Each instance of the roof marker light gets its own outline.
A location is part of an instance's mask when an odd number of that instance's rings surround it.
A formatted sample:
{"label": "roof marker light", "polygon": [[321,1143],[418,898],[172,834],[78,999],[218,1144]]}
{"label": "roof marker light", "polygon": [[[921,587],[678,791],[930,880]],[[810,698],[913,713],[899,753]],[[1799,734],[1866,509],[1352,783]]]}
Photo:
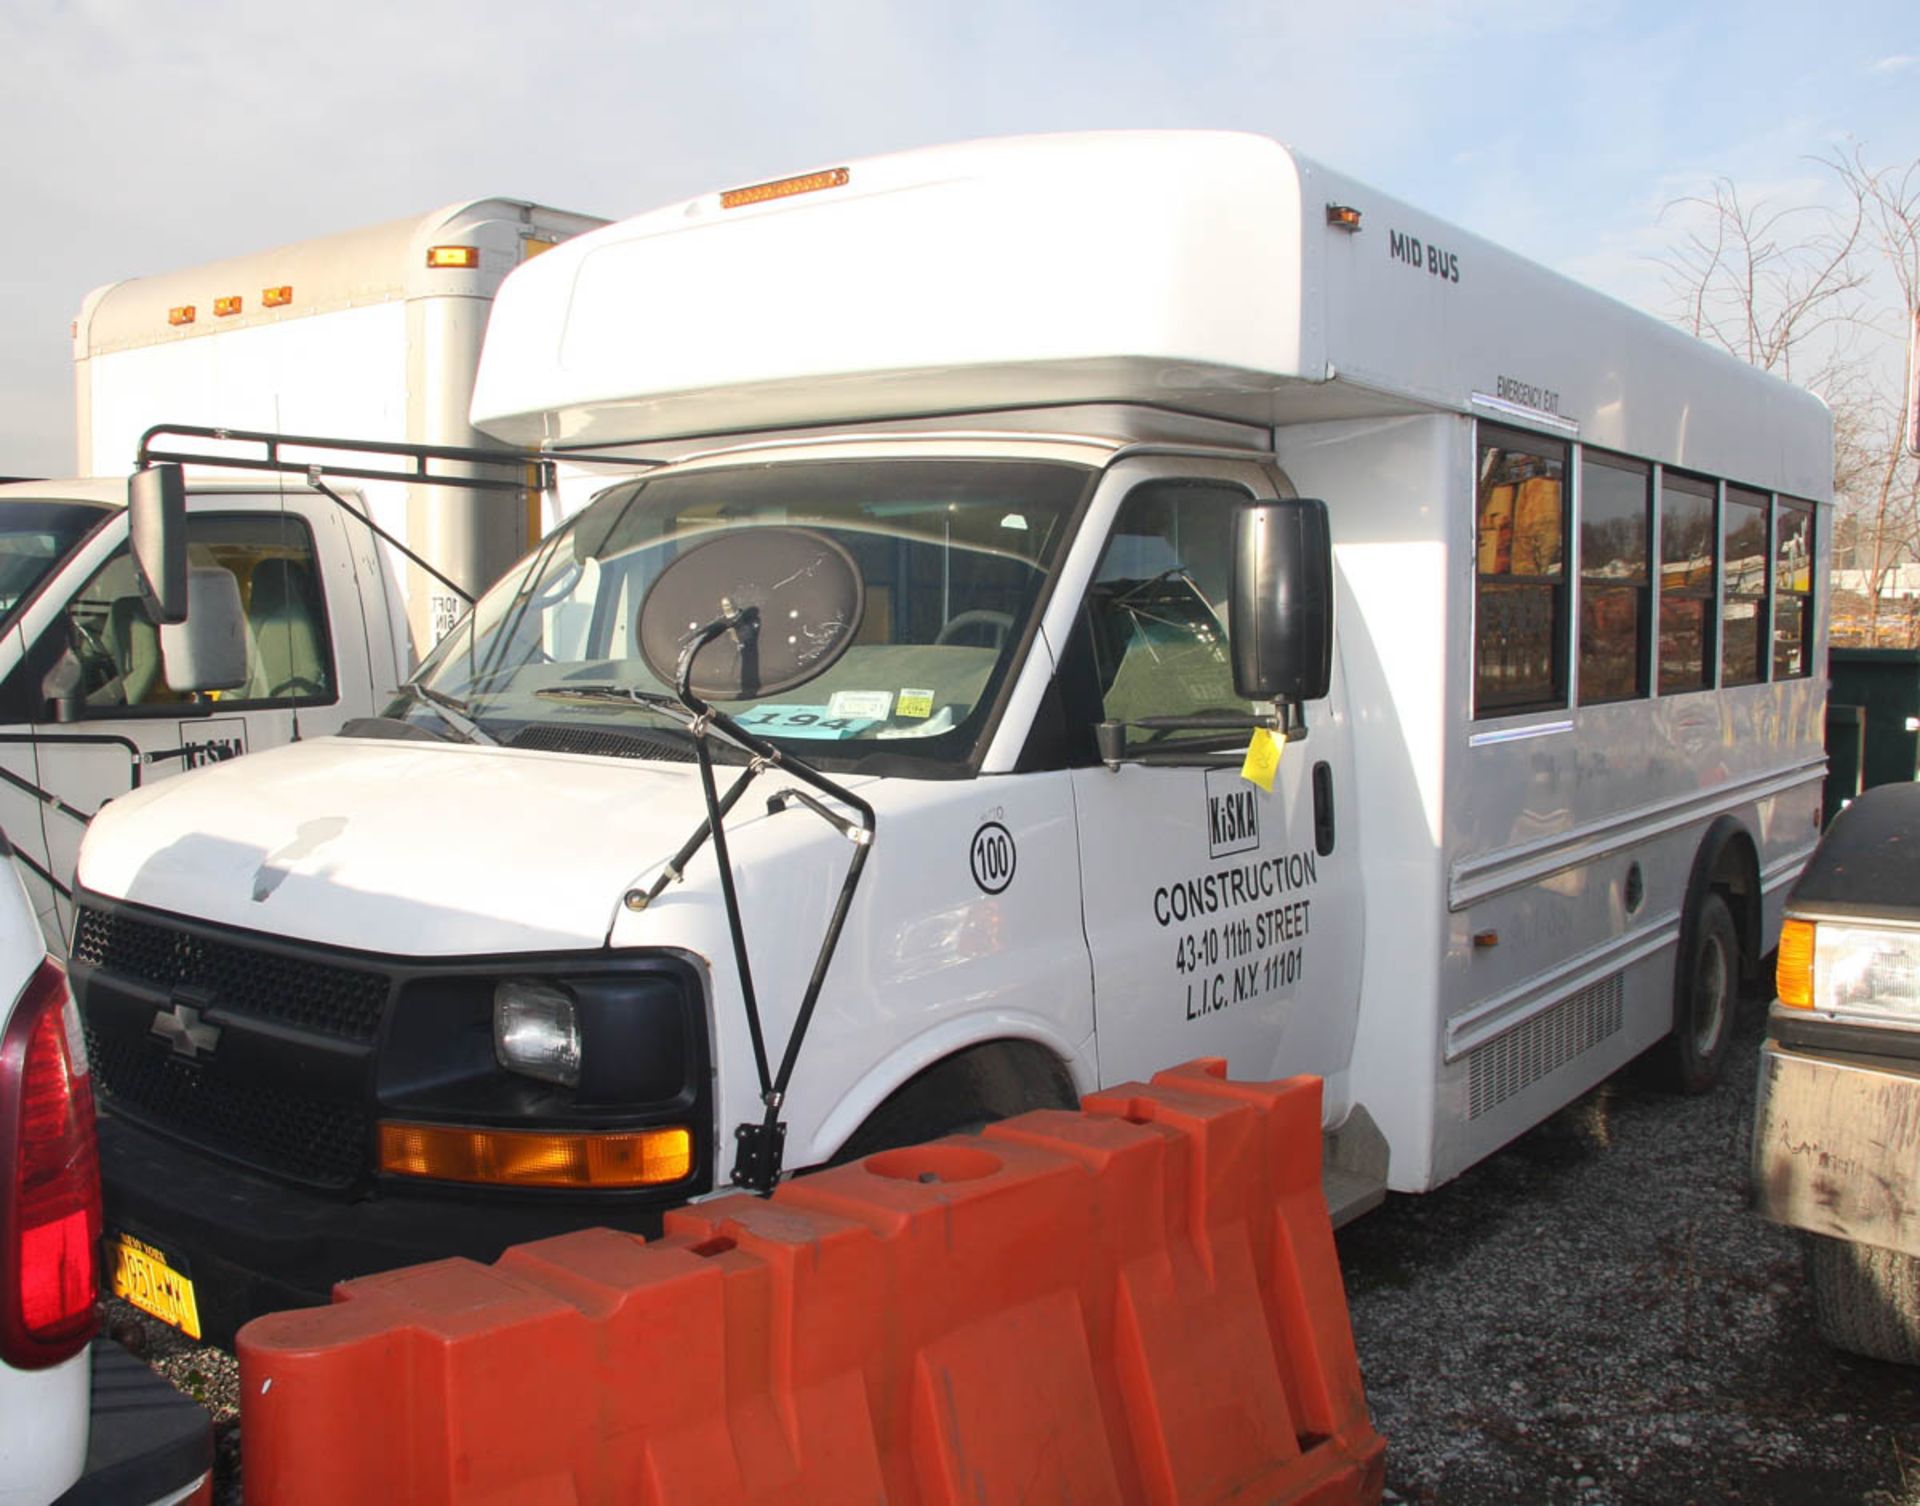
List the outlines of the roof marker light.
{"label": "roof marker light", "polygon": [[197,311],[195,305],[183,305],[170,308],[168,316],[169,324],[176,327],[191,324],[195,321]]}
{"label": "roof marker light", "polygon": [[477,269],[480,260],[478,247],[466,245],[440,245],[429,247],[426,254],[426,266],[431,269]]}
{"label": "roof marker light", "polygon": [[290,284],[262,289],[262,305],[268,308],[276,308],[290,305],[293,300],[293,289]]}
{"label": "roof marker light", "polygon": [[1361,226],[1361,212],[1357,207],[1327,203],[1326,208],[1327,225],[1351,233],[1359,232]]}
{"label": "roof marker light", "polygon": [[731,209],[846,185],[850,179],[849,169],[843,167],[762,183],[724,192],[720,196],[721,209]]}
{"label": "roof marker light", "polygon": [[241,313],[243,308],[243,300],[240,294],[216,297],[213,308],[215,317],[227,317]]}

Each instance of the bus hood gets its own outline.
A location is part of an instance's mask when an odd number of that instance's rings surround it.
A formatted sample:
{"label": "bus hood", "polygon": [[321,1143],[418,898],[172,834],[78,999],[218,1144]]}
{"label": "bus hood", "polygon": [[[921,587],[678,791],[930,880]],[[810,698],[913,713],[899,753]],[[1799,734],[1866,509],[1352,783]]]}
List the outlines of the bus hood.
{"label": "bus hood", "polygon": [[[696,767],[471,746],[327,737],[267,751],[165,780],[111,802],[95,819],[82,845],[79,883],[97,894],[191,919],[368,951],[407,956],[450,956],[601,947],[627,888],[673,854],[705,816]],[[754,819],[743,809],[728,830]]]}

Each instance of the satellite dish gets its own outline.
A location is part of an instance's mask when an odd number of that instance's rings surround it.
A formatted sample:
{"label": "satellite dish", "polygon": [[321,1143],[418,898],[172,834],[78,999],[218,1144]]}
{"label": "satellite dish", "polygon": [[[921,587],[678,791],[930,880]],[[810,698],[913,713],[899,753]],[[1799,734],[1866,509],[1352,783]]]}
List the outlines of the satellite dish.
{"label": "satellite dish", "polygon": [[859,569],[845,547],[819,532],[792,527],[751,527],[729,531],[676,557],[658,576],[642,601],[638,622],[641,654],[654,674],[668,685],[677,685],[680,655],[702,627],[739,612],[745,619],[698,650],[692,665],[690,688],[696,696],[711,700],[762,699],[804,684],[827,670],[852,643],[864,609],[864,585]]}

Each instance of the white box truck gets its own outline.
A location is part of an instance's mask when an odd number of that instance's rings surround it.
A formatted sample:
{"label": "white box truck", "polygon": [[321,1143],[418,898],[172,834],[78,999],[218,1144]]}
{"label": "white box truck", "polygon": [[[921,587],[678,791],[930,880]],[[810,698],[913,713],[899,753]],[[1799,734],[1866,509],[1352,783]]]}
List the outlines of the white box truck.
{"label": "white box truck", "polygon": [[[364,470],[398,472],[396,479],[338,481],[345,508],[297,475],[241,480],[220,467],[195,472],[186,530],[194,560],[227,568],[240,587],[250,656],[246,680],[216,695],[171,686],[126,545],[125,482],[148,428],[161,422],[242,430],[317,427],[331,437],[402,444],[501,447],[468,428],[466,415],[488,310],[505,275],[533,254],[603,221],[510,199],[490,199],[174,273],[114,283],[87,296],[74,327],[80,471],[101,480],[33,481],[0,487],[0,825],[12,835],[44,930],[64,942],[75,853],[85,822],[108,799],[202,762],[327,731],[378,709],[465,602],[526,550],[545,523],[507,469],[490,468],[502,490],[424,489],[405,480],[406,457],[362,456]],[[262,454],[260,445],[206,443],[233,456]],[[486,475],[487,466],[442,464],[440,474]]]}
{"label": "white box truck", "polygon": [[1773,944],[1784,890],[1818,835],[1831,441],[1820,402],[1623,306],[1256,136],[1152,131],[994,141],[857,162],[682,203],[581,237],[513,273],[497,300],[474,394],[476,427],[529,447],[625,449],[633,468],[494,587],[434,653],[388,718],[126,796],[97,819],[81,855],[73,965],[101,1085],[108,1212],[126,1279],[217,1335],[263,1307],[322,1299],[337,1277],[592,1221],[646,1229],[674,1204],[1214,1056],[1241,1076],[1322,1075],[1336,1213],[1443,1182],[1649,1049],[1683,1089],[1710,1086],[1724,1057],[1739,980]]}

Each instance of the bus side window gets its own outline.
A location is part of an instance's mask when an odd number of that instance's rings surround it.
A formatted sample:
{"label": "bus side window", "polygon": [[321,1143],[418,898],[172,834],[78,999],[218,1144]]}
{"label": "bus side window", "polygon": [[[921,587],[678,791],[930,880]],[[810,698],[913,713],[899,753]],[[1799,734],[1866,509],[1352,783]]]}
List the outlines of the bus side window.
{"label": "bus side window", "polygon": [[1771,658],[1765,627],[1769,619],[1768,497],[1728,485],[1722,514],[1722,551],[1724,580],[1722,610],[1722,686],[1733,686],[1765,682]]}
{"label": "bus side window", "polygon": [[1812,574],[1814,513],[1812,504],[1781,498],[1776,501],[1773,558],[1775,601],[1772,630],[1774,679],[1802,678],[1811,675],[1809,654],[1814,634],[1814,583]]}
{"label": "bus side window", "polygon": [[1716,657],[1714,606],[1715,597],[1716,485],[1712,481],[1666,470],[1661,477],[1659,510],[1661,575],[1658,694],[1665,695],[1713,687]]}
{"label": "bus side window", "polygon": [[1651,622],[1650,551],[1652,478],[1650,465],[1585,449],[1582,453],[1580,499],[1579,703],[1586,705],[1644,697],[1649,691],[1648,639]]}
{"label": "bus side window", "polygon": [[1477,469],[1474,715],[1479,718],[1566,706],[1567,694],[1566,445],[1538,436],[1482,425]]}

